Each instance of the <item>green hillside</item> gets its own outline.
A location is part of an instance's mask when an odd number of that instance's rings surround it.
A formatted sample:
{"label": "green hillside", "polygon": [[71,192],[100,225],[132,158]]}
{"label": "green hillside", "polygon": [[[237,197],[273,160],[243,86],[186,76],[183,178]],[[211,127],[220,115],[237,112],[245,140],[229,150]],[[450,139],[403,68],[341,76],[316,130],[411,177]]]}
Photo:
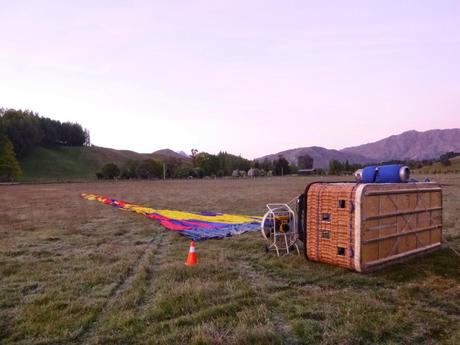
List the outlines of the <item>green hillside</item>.
{"label": "green hillside", "polygon": [[421,168],[416,170],[415,173],[424,174],[429,174],[450,173],[460,173],[460,156],[455,157],[450,159],[451,165],[447,166],[443,165],[439,162],[435,163],[434,164],[429,166],[425,166]]}
{"label": "green hillside", "polygon": [[76,147],[60,146],[50,148],[38,147],[20,161],[21,167],[24,173],[23,180],[27,181],[34,180],[63,180],[92,179],[96,178],[96,172],[100,170],[103,165],[112,162],[122,167],[128,160],[139,160],[156,157],[151,154],[142,154],[131,151],[123,150],[118,150],[93,146],[91,147]]}

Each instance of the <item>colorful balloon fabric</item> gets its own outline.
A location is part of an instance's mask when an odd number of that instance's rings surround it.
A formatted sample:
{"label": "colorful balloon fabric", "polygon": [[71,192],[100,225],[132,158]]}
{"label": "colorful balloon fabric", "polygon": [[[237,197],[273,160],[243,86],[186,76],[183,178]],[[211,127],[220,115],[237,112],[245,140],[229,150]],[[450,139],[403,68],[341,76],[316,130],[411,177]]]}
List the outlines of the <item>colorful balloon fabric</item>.
{"label": "colorful balloon fabric", "polygon": [[176,231],[194,241],[199,241],[211,239],[219,239],[247,232],[256,231],[260,231],[260,223],[263,217],[237,215],[209,212],[187,212],[168,210],[159,210],[128,203],[124,201],[96,195],[92,194],[80,194],[85,199],[100,202],[120,209],[134,212],[145,216],[150,219],[158,221],[164,227],[169,230]]}

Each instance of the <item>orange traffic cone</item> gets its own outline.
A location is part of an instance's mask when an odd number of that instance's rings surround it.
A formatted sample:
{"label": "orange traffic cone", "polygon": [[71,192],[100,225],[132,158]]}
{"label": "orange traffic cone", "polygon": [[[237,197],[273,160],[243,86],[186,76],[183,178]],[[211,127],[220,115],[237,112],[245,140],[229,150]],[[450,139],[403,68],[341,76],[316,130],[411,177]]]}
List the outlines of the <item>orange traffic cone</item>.
{"label": "orange traffic cone", "polygon": [[187,259],[185,263],[185,265],[190,266],[196,265],[197,263],[197,258],[194,241],[192,241],[190,245],[190,247]]}

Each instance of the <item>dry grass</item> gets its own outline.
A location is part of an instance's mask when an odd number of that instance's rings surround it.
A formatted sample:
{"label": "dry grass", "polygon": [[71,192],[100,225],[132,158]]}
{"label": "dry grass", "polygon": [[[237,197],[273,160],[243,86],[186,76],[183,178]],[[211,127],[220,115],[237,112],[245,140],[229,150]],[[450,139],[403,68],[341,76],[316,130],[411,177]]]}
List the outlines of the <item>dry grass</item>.
{"label": "dry grass", "polygon": [[[302,192],[309,179],[299,177],[247,180],[127,182],[17,186],[0,186],[0,342],[23,344],[97,343],[196,344],[410,344],[460,344],[460,259],[448,248],[426,257],[368,275],[361,275],[334,267],[308,262],[301,256],[278,258],[263,251],[263,242],[258,233],[198,244],[200,265],[192,268],[183,266],[189,243],[177,234],[165,231],[153,222],[130,212],[124,213],[107,206],[83,200],[78,195],[83,192],[103,194],[154,207],[196,211],[209,210],[261,215],[267,202],[288,201]],[[445,233],[452,246],[460,251],[460,175],[436,177],[444,184]]]}

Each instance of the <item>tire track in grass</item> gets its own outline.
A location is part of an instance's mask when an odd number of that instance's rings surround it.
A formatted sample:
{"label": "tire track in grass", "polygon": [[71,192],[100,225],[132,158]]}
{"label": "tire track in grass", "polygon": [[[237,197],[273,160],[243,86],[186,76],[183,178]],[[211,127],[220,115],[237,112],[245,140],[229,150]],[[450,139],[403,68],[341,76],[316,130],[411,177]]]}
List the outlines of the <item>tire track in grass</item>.
{"label": "tire track in grass", "polygon": [[[158,316],[146,314],[146,308],[155,304],[155,298],[169,289],[162,284],[160,279],[155,279],[146,293],[146,301],[139,312],[140,319],[146,326],[149,330],[146,336],[157,336],[164,340],[169,338],[172,343],[177,342],[180,336],[191,332],[210,322],[212,325],[216,318],[221,321],[226,318],[231,318],[231,313],[236,315],[239,311],[243,312],[247,309],[251,310],[259,305],[264,306],[267,310],[267,317],[272,331],[274,330],[273,321],[277,319],[271,316],[271,312],[260,297],[256,296],[257,292],[255,288],[246,282],[244,289],[235,295],[233,291],[228,291],[218,298],[213,298],[212,304],[206,303],[195,305],[193,312],[185,308],[181,313],[167,316]],[[171,264],[171,258],[166,255],[169,251],[169,247],[165,246],[165,249],[156,256],[156,264],[154,267],[154,272],[158,272],[165,269],[164,264],[166,264],[166,270],[170,270],[168,264]],[[208,266],[205,261],[202,261],[203,269],[196,272],[198,278],[204,279],[215,270],[213,262]],[[229,336],[232,330],[218,325],[215,331],[210,335],[213,339],[218,332],[218,339],[223,339]],[[220,269],[228,268],[233,273],[229,275],[235,279],[235,273],[243,276],[238,269],[238,265],[229,265],[228,267],[220,265]],[[230,279],[229,276],[225,276],[213,279],[211,275],[210,280],[216,283],[223,283]],[[186,274],[180,279],[181,283],[185,283],[190,279],[195,278]],[[215,253],[215,248],[210,247],[207,259],[211,259]],[[178,266],[174,264],[170,266],[174,271]],[[204,333],[208,335],[209,329],[205,328]],[[249,297],[248,290],[253,290]],[[238,319],[228,319],[229,322]],[[253,279],[257,282],[257,276]],[[282,332],[276,331],[277,335]],[[171,244],[175,249],[175,245]]]}
{"label": "tire track in grass", "polygon": [[[138,275],[141,273],[144,267],[148,267],[153,258],[157,256],[157,251],[161,250],[165,235],[165,232],[159,231],[147,244],[145,249],[136,259],[132,266],[127,270],[126,274],[122,277],[111,291],[107,299],[103,304],[99,313],[96,314],[93,320],[83,327],[76,335],[72,337],[71,342],[78,344],[87,343],[91,338],[95,336],[104,319],[111,311],[121,296],[132,287],[133,283]],[[153,270],[147,270],[146,285],[150,285],[153,278]],[[142,297],[139,304],[144,304],[146,299]]]}
{"label": "tire track in grass", "polygon": [[160,244],[158,249],[155,253],[155,263],[149,271],[149,278],[146,283],[147,288],[144,295],[143,303],[139,305],[138,310],[138,315],[142,318],[145,313],[147,308],[154,299],[156,294],[157,288],[153,279],[153,277],[158,275],[162,268],[165,263],[165,259],[168,253],[168,244],[163,244],[164,237]]}
{"label": "tire track in grass", "polygon": [[[274,279],[270,276],[256,270],[252,265],[245,262],[240,262],[238,266],[239,272],[249,283],[251,287],[258,293],[263,293],[263,300],[270,300],[270,292],[266,289],[288,288],[289,286],[288,282],[283,280]],[[286,344],[300,344],[299,340],[292,334],[282,314],[274,304],[266,305],[270,313],[270,319],[273,323],[275,331],[282,336]]]}

